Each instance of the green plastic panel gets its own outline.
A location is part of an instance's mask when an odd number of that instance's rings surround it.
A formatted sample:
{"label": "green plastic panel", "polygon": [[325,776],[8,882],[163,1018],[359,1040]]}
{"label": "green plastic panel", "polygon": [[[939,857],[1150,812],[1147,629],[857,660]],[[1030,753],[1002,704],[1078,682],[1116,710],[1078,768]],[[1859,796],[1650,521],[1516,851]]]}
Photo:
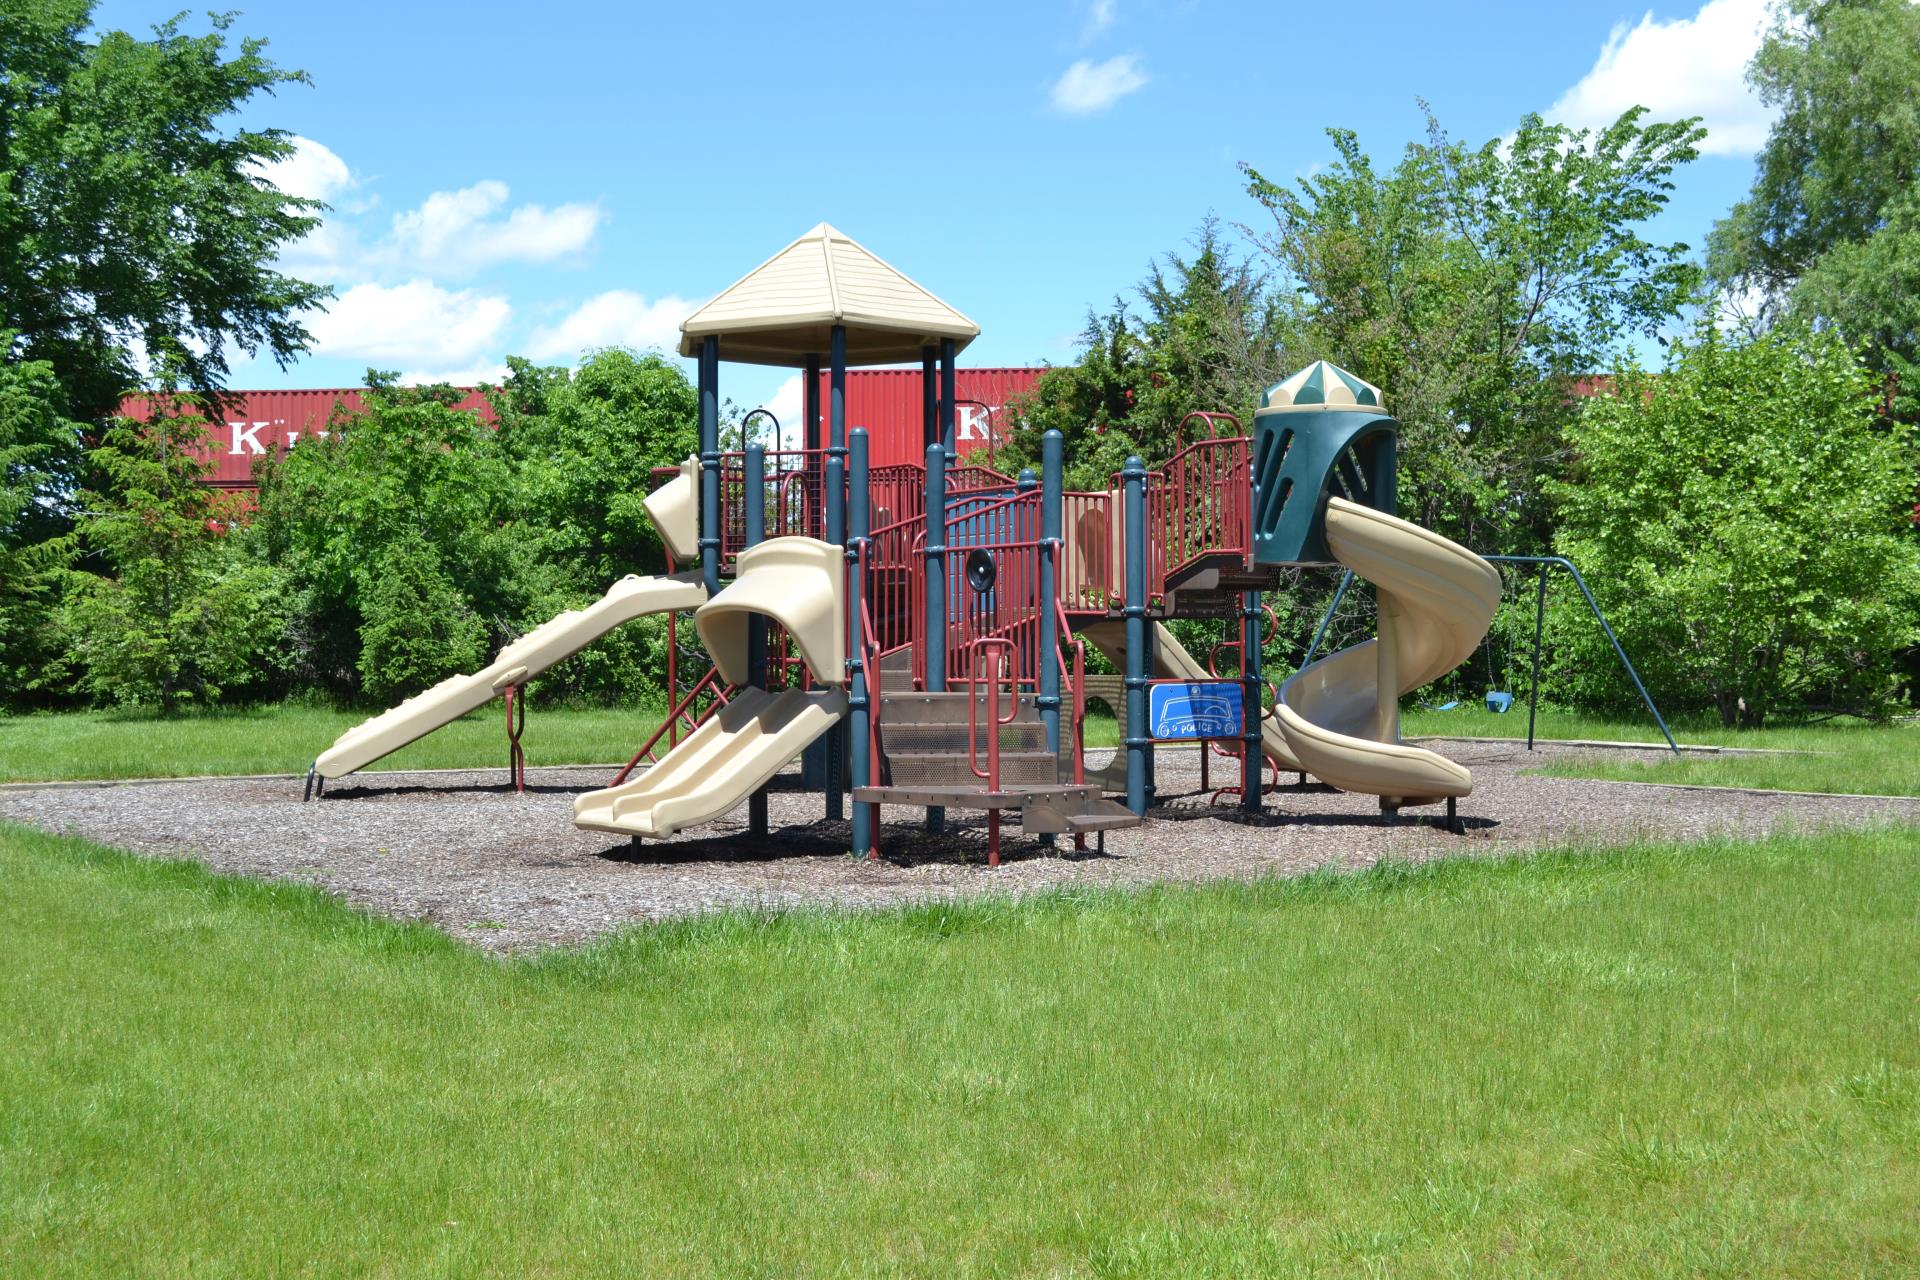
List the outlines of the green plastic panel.
{"label": "green plastic panel", "polygon": [[1253,484],[1253,546],[1255,563],[1290,565],[1330,564],[1334,562],[1326,541],[1325,512],[1329,494],[1390,514],[1396,514],[1397,421],[1373,408],[1328,406],[1262,410],[1255,414]]}

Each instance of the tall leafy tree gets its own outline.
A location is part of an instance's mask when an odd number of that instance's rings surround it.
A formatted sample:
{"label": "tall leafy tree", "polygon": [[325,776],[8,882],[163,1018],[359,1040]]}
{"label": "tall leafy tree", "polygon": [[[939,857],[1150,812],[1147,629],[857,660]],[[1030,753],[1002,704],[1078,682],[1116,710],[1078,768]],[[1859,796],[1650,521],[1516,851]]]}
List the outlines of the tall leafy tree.
{"label": "tall leafy tree", "polygon": [[678,367],[659,356],[610,347],[590,353],[576,371],[536,366],[520,358],[509,359],[510,375],[494,397],[503,443],[519,468],[523,509],[552,553],[578,559],[583,583],[602,585],[627,573],[656,571],[664,562],[658,534],[642,506],[656,467],[676,466],[697,449],[697,393]]}
{"label": "tall leafy tree", "polygon": [[1153,263],[1130,297],[1117,297],[1110,312],[1089,314],[1075,364],[1046,372],[1031,395],[1010,408],[1018,420],[1006,446],[996,450],[991,462],[1008,471],[1038,464],[1039,434],[1057,427],[1065,436],[1072,484],[1103,488],[1130,453],[1158,461],[1172,452],[1179,423],[1191,412],[1225,410],[1248,422],[1262,389],[1280,379],[1296,336],[1286,299],[1274,295],[1267,277],[1232,245],[1216,220],[1202,223],[1189,256],[1173,253]]}
{"label": "tall leafy tree", "polygon": [[0,361],[0,685],[6,702],[21,702],[45,690],[49,670],[58,655],[59,639],[54,615],[61,570],[72,554],[72,538],[65,533],[70,504],[60,464],[80,428],[65,417],[66,397],[50,365],[43,361]]}
{"label": "tall leafy tree", "polygon": [[102,420],[137,378],[139,354],[177,372],[180,384],[196,391],[221,387],[232,348],[287,360],[307,345],[299,314],[328,293],[273,269],[277,250],[313,228],[320,205],[280,193],[263,176],[263,166],[292,151],[286,131],[238,127],[238,113],[259,95],[306,78],[267,59],[264,41],[249,39],[228,47],[232,15],[212,15],[207,32],[190,36],[176,19],[157,25],[146,40],[118,30],[92,34],[93,0],[0,0],[0,329],[11,335],[2,356],[48,362],[68,394],[67,417]]}
{"label": "tall leafy tree", "polygon": [[1411,518],[1480,547],[1520,549],[1543,541],[1550,526],[1541,482],[1558,462],[1573,376],[1608,368],[1636,338],[1657,334],[1693,298],[1699,282],[1686,245],[1649,242],[1642,229],[1666,205],[1674,170],[1694,158],[1703,132],[1693,120],[1651,124],[1637,108],[1599,132],[1572,129],[1527,116],[1512,136],[1471,147],[1450,138],[1430,115],[1427,140],[1410,145],[1391,170],[1378,169],[1351,131],[1330,130],[1337,161],[1290,186],[1244,166],[1249,192],[1271,214],[1271,225],[1250,230],[1302,307],[1302,358],[1326,357],[1383,386],[1402,426],[1401,501]]}
{"label": "tall leafy tree", "polygon": [[[450,388],[399,388],[392,374],[369,371],[365,412],[336,415],[325,438],[304,439],[280,461],[260,466],[260,507],[252,531],[265,558],[288,573],[306,621],[301,658],[308,675],[337,692],[376,691],[382,696],[427,685],[471,662],[484,646],[504,640],[527,603],[522,567],[532,550],[514,523],[515,475],[496,431],[471,412],[453,408],[461,394]],[[362,650],[376,632],[383,640],[376,650],[395,659],[392,667],[369,667]]]}
{"label": "tall leafy tree", "polygon": [[1911,422],[1920,415],[1920,193],[1920,8],[1906,0],[1787,0],[1749,69],[1749,80],[1779,115],[1759,156],[1752,191],[1714,228],[1709,265],[1731,304],[1760,326],[1783,314],[1834,325],[1867,352],[1868,362],[1899,395],[1889,407]]}

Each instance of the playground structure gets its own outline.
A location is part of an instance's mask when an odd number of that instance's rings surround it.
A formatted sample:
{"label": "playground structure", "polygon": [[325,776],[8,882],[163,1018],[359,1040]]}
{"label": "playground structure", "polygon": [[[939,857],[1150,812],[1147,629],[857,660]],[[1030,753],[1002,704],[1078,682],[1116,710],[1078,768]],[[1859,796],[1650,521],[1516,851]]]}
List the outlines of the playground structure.
{"label": "playground structure", "polygon": [[[657,839],[748,805],[751,833],[766,832],[765,786],[798,757],[834,820],[852,803],[852,852],[874,854],[881,805],[920,807],[935,832],[951,808],[987,812],[990,863],[999,862],[1001,815],[1014,810],[1029,835],[1086,837],[1139,823],[1154,803],[1154,744],[1192,741],[1237,755],[1238,781],[1214,794],[1259,811],[1269,771],[1309,772],[1336,788],[1378,795],[1383,810],[1455,801],[1473,788],[1467,769],[1398,738],[1398,696],[1455,668],[1478,646],[1501,599],[1498,571],[1474,553],[1394,516],[1395,427],[1378,389],[1322,361],[1269,390],[1249,432],[1228,413],[1190,414],[1171,457],[1151,467],[1135,456],[1104,490],[1067,491],[1061,435],[1046,433],[1039,476],[961,465],[955,455],[955,356],[979,331],[972,322],[830,226],[822,223],[717,296],[684,322],[681,354],[698,359],[700,448],[646,502],[671,557],[666,576],[624,579],[598,605],[565,614],[506,648],[486,670],[454,678],[347,733],[316,761],[309,784],[351,772],[500,694],[511,700],[521,684],[614,626],[647,613],[691,610],[712,669],[673,702],[665,723],[612,785],[575,799],[576,826]],[[1376,586],[1380,636],[1306,665],[1276,691],[1262,677],[1263,594],[1292,565],[1343,565]],[[802,448],[720,450],[718,380],[722,360],[804,368]],[[846,423],[844,380],[849,365],[902,363],[917,355],[922,365],[924,463],[869,467],[867,433]],[[1089,642],[1124,672],[1124,749],[1112,768],[1089,776],[1083,748]],[[1202,617],[1237,623],[1237,637],[1199,662],[1163,623]]]}

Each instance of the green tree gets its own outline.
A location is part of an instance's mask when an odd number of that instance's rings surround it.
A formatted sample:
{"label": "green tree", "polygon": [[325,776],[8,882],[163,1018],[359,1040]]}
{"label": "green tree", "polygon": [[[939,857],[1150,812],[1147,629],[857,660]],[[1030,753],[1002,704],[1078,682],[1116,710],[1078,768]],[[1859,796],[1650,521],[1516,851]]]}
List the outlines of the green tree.
{"label": "green tree", "polygon": [[1920,8],[1905,0],[1790,0],[1776,11],[1774,25],[1749,68],[1749,81],[1779,114],[1759,157],[1752,190],[1715,228],[1710,241],[1710,266],[1726,297],[1760,326],[1781,315],[1837,325],[1850,341],[1865,347],[1870,367],[1882,375],[1897,375],[1899,394],[1894,410],[1909,422],[1920,418],[1920,386],[1914,364],[1920,357],[1920,117]]}
{"label": "green tree", "polygon": [[416,530],[406,530],[355,573],[361,626],[357,668],[363,689],[380,702],[423,690],[448,674],[472,669],[482,662],[488,629],[450,579],[438,551]]}
{"label": "green tree", "polygon": [[258,95],[306,78],[266,59],[263,40],[244,40],[229,57],[230,15],[213,15],[205,35],[187,35],[178,18],[155,26],[151,39],[91,30],[93,0],[0,0],[0,329],[11,333],[7,356],[49,362],[69,397],[65,416],[91,421],[106,417],[138,376],[137,352],[177,372],[181,386],[213,390],[225,379],[229,350],[269,353],[284,363],[308,343],[298,315],[329,293],[272,269],[278,251],[316,226],[318,203],[284,195],[263,179],[263,165],[291,153],[290,136],[283,130],[243,128],[234,123]]}
{"label": "green tree", "polygon": [[72,551],[72,538],[65,535],[70,503],[60,466],[79,430],[64,415],[65,396],[49,363],[0,360],[0,585],[0,681],[4,681],[5,702],[18,704],[43,691],[60,648],[55,620],[59,576]]}
{"label": "green tree", "polygon": [[659,571],[664,562],[662,544],[641,503],[653,486],[653,469],[678,465],[698,449],[697,392],[677,366],[656,355],[609,347],[589,354],[576,371],[538,367],[520,358],[509,358],[510,375],[493,398],[503,442],[518,471],[521,511],[538,533],[544,556],[577,561],[579,583],[600,588],[627,573]]}
{"label": "green tree", "polygon": [[[1871,715],[1884,713],[1894,692],[1893,654],[1920,636],[1920,548],[1909,534],[1913,480],[1904,431],[1875,427],[1874,382],[1838,334],[1790,324],[1744,342],[1704,324],[1656,376],[1628,370],[1611,395],[1588,401],[1570,434],[1575,460],[1566,481],[1556,485],[1563,519],[1557,549],[1582,566],[1614,624],[1664,706],[1713,707],[1727,725],[1757,726],[1776,712],[1819,706]],[[1588,619],[1569,616],[1556,628],[1562,678],[1581,700],[1600,703],[1633,701]]]}
{"label": "green tree", "polygon": [[[422,608],[443,608],[449,591],[459,602],[457,613],[481,619],[487,641],[502,643],[529,603],[525,569],[536,550],[516,523],[515,473],[498,433],[473,412],[455,409],[459,393],[450,388],[399,388],[393,375],[370,370],[366,411],[336,415],[325,438],[304,439],[280,461],[260,465],[260,503],[252,531],[263,559],[285,571],[305,622],[298,655],[304,675],[336,693],[353,696],[369,678],[362,651],[373,625],[397,637],[435,634],[432,620],[403,621],[395,616],[411,597]],[[370,692],[422,686],[452,673],[476,650],[465,645],[413,646],[397,642],[384,651],[399,655],[397,667],[372,673]],[[397,591],[380,596],[377,611],[371,594],[384,566],[405,567],[413,596]],[[435,652],[449,665],[433,666],[428,657]]]}
{"label": "green tree", "polygon": [[286,617],[276,578],[268,569],[239,562],[223,546],[234,512],[225,509],[220,495],[202,483],[210,470],[206,423],[190,399],[160,396],[160,410],[151,422],[118,421],[86,457],[96,484],[83,492],[76,532],[89,566],[103,572],[73,574],[61,612],[68,641],[66,664],[79,686],[99,702],[156,706],[169,715],[187,702],[210,703],[280,665]]}
{"label": "green tree", "polygon": [[1191,412],[1224,410],[1249,424],[1261,390],[1281,378],[1294,335],[1289,311],[1261,273],[1231,247],[1218,224],[1209,218],[1198,230],[1191,258],[1172,253],[1152,264],[1131,298],[1116,298],[1111,312],[1089,315],[1075,364],[1047,371],[1031,394],[1009,408],[1017,423],[989,461],[1009,473],[1038,464],[1040,434],[1058,428],[1065,435],[1070,487],[1105,488],[1130,453],[1160,461],[1173,451],[1178,424]]}
{"label": "green tree", "polygon": [[1686,245],[1650,243],[1640,229],[1666,206],[1673,170],[1693,159],[1704,133],[1695,120],[1647,124],[1638,108],[1596,133],[1524,117],[1514,136],[1470,147],[1451,139],[1430,115],[1427,140],[1410,145],[1391,171],[1379,171],[1351,131],[1329,130],[1337,161],[1288,187],[1244,165],[1249,193],[1271,214],[1271,226],[1252,233],[1301,307],[1302,339],[1295,363],[1326,357],[1383,387],[1401,427],[1401,507],[1410,518],[1476,547],[1521,550],[1543,543],[1552,524],[1541,483],[1559,463],[1572,377],[1611,367],[1634,339],[1655,335],[1694,298],[1700,277]]}

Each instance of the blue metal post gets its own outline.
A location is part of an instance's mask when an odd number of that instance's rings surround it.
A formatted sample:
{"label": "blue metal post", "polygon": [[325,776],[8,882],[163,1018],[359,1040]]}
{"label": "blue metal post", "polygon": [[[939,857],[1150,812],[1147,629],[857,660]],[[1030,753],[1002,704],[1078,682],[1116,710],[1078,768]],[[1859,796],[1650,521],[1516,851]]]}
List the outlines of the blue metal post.
{"label": "blue metal post", "polygon": [[955,461],[956,430],[957,378],[956,366],[957,348],[955,340],[948,338],[940,340],[941,369],[940,430],[947,465],[951,466]]}
{"label": "blue metal post", "polygon": [[[830,353],[829,425],[828,459],[841,461],[843,479],[846,453],[846,413],[845,396],[846,364],[846,331],[844,325],[835,325],[831,332]],[[826,541],[844,546],[846,538],[844,504],[844,485],[828,484],[825,500]]]}
{"label": "blue metal post", "polygon": [[1145,464],[1139,456],[1128,457],[1123,468],[1125,573],[1124,590],[1125,661],[1127,780],[1128,807],[1143,817],[1148,807],[1148,712],[1146,571]]}
{"label": "blue metal post", "polygon": [[[947,621],[946,547],[945,540],[945,447],[937,440],[928,444],[925,451],[925,533],[924,537],[925,627],[922,643],[925,692],[943,692],[945,688]],[[930,834],[940,834],[944,829],[944,808],[931,806],[927,811],[926,828]]]}
{"label": "blue metal post", "polygon": [[[1242,603],[1242,663],[1243,701],[1242,806],[1249,812],[1260,812],[1264,758],[1261,727],[1262,648],[1264,641],[1260,592],[1256,589],[1244,592]],[[1206,744],[1202,744],[1202,751],[1209,749]]]}
{"label": "blue metal post", "polygon": [[701,471],[701,534],[699,539],[704,585],[710,597],[720,591],[721,545],[721,485],[718,410],[718,335],[709,335],[703,339],[698,360],[698,424]]}
{"label": "blue metal post", "polygon": [[[878,676],[865,670],[865,641],[862,627],[863,579],[861,555],[870,532],[870,496],[868,474],[868,435],[864,429],[854,429],[850,437],[848,574],[847,659],[849,686],[851,780],[854,787],[872,785],[869,678]],[[852,813],[852,851],[855,856],[868,856],[873,852],[877,806],[854,802]]]}
{"label": "blue metal post", "polygon": [[[838,820],[844,817],[844,793],[846,786],[846,762],[847,741],[842,725],[834,725],[824,737],[826,757],[826,785],[825,816],[827,820]],[[845,485],[844,462],[839,453],[829,449],[825,468],[826,511],[829,528],[841,530],[840,545],[844,546],[845,528]]]}
{"label": "blue metal post", "polygon": [[[1063,471],[1063,437],[1057,429],[1045,432],[1042,441],[1040,581],[1041,640],[1039,648],[1040,668],[1036,706],[1046,728],[1047,750],[1058,762],[1062,745],[1061,714],[1062,693],[1061,686],[1059,616],[1057,608],[1059,560],[1062,547]],[[1032,472],[1022,471],[1022,481]]]}
{"label": "blue metal post", "polygon": [[922,348],[922,386],[923,446],[936,442],[939,438],[938,400],[935,377],[936,373],[937,349],[928,344]]}
{"label": "blue metal post", "polygon": [[[825,540],[844,547],[847,541],[845,468],[846,462],[846,423],[845,400],[846,359],[846,331],[844,325],[834,325],[830,334],[829,434],[824,475],[824,501]],[[835,725],[825,736],[828,786],[825,817],[835,821],[843,816],[843,795],[847,758],[847,738],[843,725]]]}
{"label": "blue metal post", "polygon": [[[745,447],[742,497],[744,520],[744,546],[750,548],[765,541],[765,450],[763,444],[751,443]],[[749,617],[748,637],[749,685],[757,690],[767,688],[767,657],[768,641],[767,620],[764,615],[754,614]],[[765,836],[768,828],[767,789],[761,788],[750,797],[749,808],[750,835]]]}

